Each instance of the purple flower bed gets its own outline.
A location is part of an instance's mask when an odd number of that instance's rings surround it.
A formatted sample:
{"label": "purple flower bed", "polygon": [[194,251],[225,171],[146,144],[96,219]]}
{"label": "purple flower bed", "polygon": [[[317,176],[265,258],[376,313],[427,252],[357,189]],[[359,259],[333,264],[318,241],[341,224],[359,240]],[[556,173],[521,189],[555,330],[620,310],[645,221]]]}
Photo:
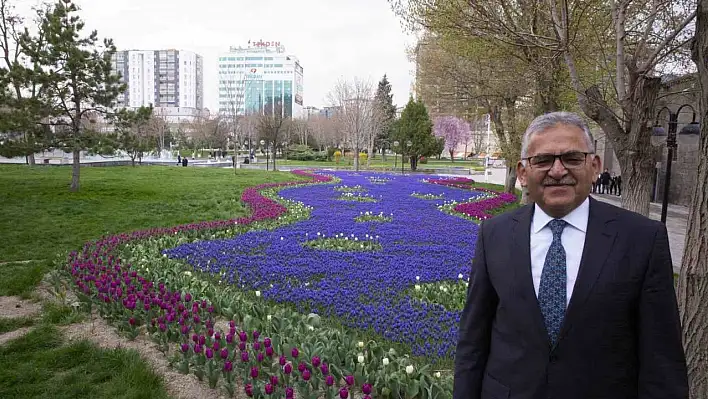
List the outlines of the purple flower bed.
{"label": "purple flower bed", "polygon": [[[336,317],[350,327],[373,330],[390,340],[409,344],[414,354],[449,359],[453,354],[460,314],[436,304],[426,303],[408,297],[404,292],[416,283],[416,276],[424,283],[458,279],[459,274],[468,277],[478,226],[467,220],[437,210],[437,202],[410,197],[412,192],[444,195],[445,200],[466,201],[476,192],[447,187],[442,179],[431,185],[411,176],[389,176],[392,180],[384,184],[373,184],[367,179],[371,174],[336,173],[347,186],[362,185],[378,203],[358,203],[338,201],[339,193],[330,184],[281,190],[281,196],[314,207],[310,219],[272,231],[252,231],[232,239],[196,242],[165,251],[169,256],[186,260],[197,270],[213,273],[227,271],[227,281],[247,289],[261,291],[264,298],[280,303],[293,304],[300,312],[315,312],[322,315]],[[333,237],[338,233],[359,240],[375,239],[384,249],[372,252],[342,252],[309,248],[304,243],[322,236]],[[354,218],[366,211],[393,215],[393,221],[382,223],[356,223]],[[481,201],[490,205],[478,205],[486,210],[504,203],[505,199],[492,198]]]}

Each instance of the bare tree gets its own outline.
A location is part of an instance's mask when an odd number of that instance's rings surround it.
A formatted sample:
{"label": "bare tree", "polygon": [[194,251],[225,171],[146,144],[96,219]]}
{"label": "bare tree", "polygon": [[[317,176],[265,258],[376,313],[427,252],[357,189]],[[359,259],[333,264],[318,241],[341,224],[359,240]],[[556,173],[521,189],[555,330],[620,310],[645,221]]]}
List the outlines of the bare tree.
{"label": "bare tree", "polygon": [[231,70],[225,69],[224,72],[219,74],[219,80],[225,83],[225,96],[220,96],[220,98],[225,99],[226,107],[220,106],[219,113],[227,127],[227,135],[234,143],[235,169],[239,167],[238,149],[240,148],[241,139],[244,135],[245,129],[241,125],[245,116],[245,110],[244,106],[245,98],[245,73],[241,75],[228,74]]}
{"label": "bare tree", "polygon": [[163,149],[167,147],[166,139],[170,132],[167,122],[167,115],[164,109],[160,108],[154,109],[154,111],[146,127],[155,140],[155,148],[157,153],[160,154]]}
{"label": "bare tree", "polygon": [[309,131],[319,147],[321,151],[331,147],[335,147],[343,141],[341,135],[341,130],[337,125],[336,119],[318,115],[309,117],[307,121]]}
{"label": "bare tree", "polygon": [[355,78],[351,81],[340,80],[328,96],[329,102],[338,109],[333,117],[343,133],[345,142],[354,152],[354,169],[359,171],[359,151],[367,147],[373,149],[373,145],[377,131],[373,131],[378,127],[375,122],[374,111],[375,107],[373,86],[370,81]]}
{"label": "bare tree", "polygon": [[281,142],[284,134],[289,127],[290,118],[284,115],[282,103],[278,102],[271,107],[269,106],[265,109],[272,109],[272,111],[262,111],[257,120],[257,130],[260,136],[266,141],[267,145],[271,147],[273,166],[273,170],[276,170],[276,153],[278,146]]}

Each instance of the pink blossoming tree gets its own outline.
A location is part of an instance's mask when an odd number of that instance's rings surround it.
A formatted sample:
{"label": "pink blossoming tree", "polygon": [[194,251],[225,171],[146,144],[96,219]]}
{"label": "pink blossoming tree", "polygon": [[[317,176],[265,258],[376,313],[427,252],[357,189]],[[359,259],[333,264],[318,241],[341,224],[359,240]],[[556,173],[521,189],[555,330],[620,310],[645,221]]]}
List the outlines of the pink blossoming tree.
{"label": "pink blossoming tree", "polygon": [[449,151],[452,162],[454,160],[454,152],[458,145],[462,143],[466,143],[469,140],[471,133],[470,127],[468,123],[462,119],[452,116],[443,116],[435,119],[434,124],[434,136],[444,138],[445,142],[445,148]]}

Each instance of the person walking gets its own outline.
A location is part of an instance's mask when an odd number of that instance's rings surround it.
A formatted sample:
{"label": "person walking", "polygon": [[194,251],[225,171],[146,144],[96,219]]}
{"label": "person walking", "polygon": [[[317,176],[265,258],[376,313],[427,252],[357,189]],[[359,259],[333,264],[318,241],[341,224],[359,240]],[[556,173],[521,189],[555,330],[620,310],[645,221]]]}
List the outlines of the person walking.
{"label": "person walking", "polygon": [[484,221],[479,228],[466,303],[462,312],[455,358],[453,399],[688,399],[687,371],[677,304],[673,283],[673,270],[666,227],[659,222],[589,197],[592,182],[601,170],[601,160],[594,152],[592,134],[582,118],[573,113],[555,112],[540,116],[531,122],[523,137],[521,161],[517,164],[517,175],[522,186],[527,188],[531,204]]}

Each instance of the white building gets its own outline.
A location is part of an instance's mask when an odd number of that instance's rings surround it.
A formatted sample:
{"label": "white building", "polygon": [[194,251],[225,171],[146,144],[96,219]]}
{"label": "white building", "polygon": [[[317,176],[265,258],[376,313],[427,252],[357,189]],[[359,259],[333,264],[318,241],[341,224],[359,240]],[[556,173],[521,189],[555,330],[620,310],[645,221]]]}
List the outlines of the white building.
{"label": "white building", "polygon": [[280,42],[249,41],[246,47],[231,47],[228,53],[221,54],[218,61],[219,91],[219,113],[243,115],[265,112],[272,112],[276,107],[280,107],[284,116],[301,116],[303,108],[303,69],[295,55],[287,53]]}
{"label": "white building", "polygon": [[194,52],[170,49],[168,50],[129,50],[116,52],[113,56],[113,69],[121,74],[123,82],[127,84],[127,90],[118,97],[117,107],[135,108],[153,105],[156,114],[165,115],[169,122],[177,122],[182,119],[190,119],[199,114],[203,107],[204,88],[203,81],[203,58]]}

